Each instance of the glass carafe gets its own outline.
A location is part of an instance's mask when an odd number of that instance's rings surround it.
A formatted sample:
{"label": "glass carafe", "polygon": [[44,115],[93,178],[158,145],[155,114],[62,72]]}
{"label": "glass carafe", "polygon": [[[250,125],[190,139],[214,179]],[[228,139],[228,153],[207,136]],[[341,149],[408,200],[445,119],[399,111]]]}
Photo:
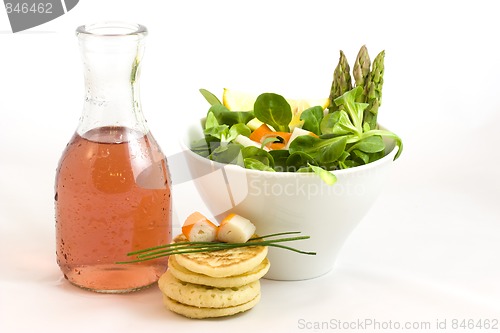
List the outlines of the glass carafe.
{"label": "glass carafe", "polygon": [[62,155],[56,173],[55,192],[57,261],[66,279],[76,286],[97,292],[116,293],[134,291],[155,283],[167,267],[167,259],[163,258],[139,263],[116,263],[131,260],[126,253],[171,242],[171,182],[166,158],[148,128],[141,109],[138,80],[147,29],[142,25],[112,22],[78,27],[76,31],[84,64],[85,94],[83,111],[77,128]]}

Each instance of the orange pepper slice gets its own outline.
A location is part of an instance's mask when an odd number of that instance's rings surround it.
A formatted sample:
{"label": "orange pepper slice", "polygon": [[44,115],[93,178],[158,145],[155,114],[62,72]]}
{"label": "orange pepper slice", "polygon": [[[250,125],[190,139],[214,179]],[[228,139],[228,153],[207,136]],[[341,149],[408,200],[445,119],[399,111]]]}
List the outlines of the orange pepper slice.
{"label": "orange pepper slice", "polygon": [[262,140],[263,141],[268,138],[272,137],[277,138],[281,138],[281,140],[268,143],[266,146],[267,147],[274,150],[276,149],[280,149],[284,148],[287,144],[291,136],[291,133],[287,132],[272,132],[270,133],[265,135]]}
{"label": "orange pepper slice", "polygon": [[273,137],[282,139],[279,141],[271,142],[266,144],[266,147],[270,149],[281,149],[285,147],[291,136],[291,133],[287,132],[277,132],[270,129],[268,125],[264,124],[260,126],[250,134],[249,138],[254,141],[260,143],[264,142],[268,138]]}
{"label": "orange pepper slice", "polygon": [[263,141],[263,136],[265,136],[265,135],[273,132],[269,127],[268,125],[264,124],[263,124],[256,129],[250,134],[249,138],[254,141],[260,143]]}

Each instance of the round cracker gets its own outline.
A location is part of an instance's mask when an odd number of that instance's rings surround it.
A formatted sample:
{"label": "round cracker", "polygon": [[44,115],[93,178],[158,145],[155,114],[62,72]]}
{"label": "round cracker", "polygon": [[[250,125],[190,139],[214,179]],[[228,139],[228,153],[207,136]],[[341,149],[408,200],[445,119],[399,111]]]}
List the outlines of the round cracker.
{"label": "round cracker", "polygon": [[172,299],[165,295],[163,295],[163,302],[167,308],[171,311],[189,318],[197,319],[212,318],[228,316],[232,315],[249,310],[255,306],[259,302],[260,298],[260,292],[256,297],[248,302],[235,306],[223,308],[202,308],[186,305],[178,302]]}
{"label": "round cracker", "polygon": [[178,264],[174,256],[170,256],[168,262],[168,268],[173,276],[182,281],[191,283],[217,287],[224,287],[228,288],[233,287],[237,287],[245,285],[260,279],[267,273],[270,267],[270,261],[266,258],[256,267],[248,272],[239,275],[220,278],[213,277],[193,272]]}
{"label": "round cracker", "polygon": [[[243,274],[252,270],[260,264],[267,256],[268,250],[268,246],[245,246],[247,247],[234,248],[216,251],[202,252],[182,254],[176,254],[175,259],[180,265],[193,272],[202,274],[213,277],[225,277],[239,275]],[[186,241],[186,238],[181,234],[174,239],[174,242],[179,242]]]}
{"label": "round cracker", "polygon": [[219,288],[208,286],[193,284],[179,280],[173,276],[168,269],[160,278],[158,282],[159,287],[163,294],[180,303],[196,307],[213,308],[225,308],[235,306],[249,302],[257,296],[260,292],[260,281],[258,280],[244,286],[228,288]]}

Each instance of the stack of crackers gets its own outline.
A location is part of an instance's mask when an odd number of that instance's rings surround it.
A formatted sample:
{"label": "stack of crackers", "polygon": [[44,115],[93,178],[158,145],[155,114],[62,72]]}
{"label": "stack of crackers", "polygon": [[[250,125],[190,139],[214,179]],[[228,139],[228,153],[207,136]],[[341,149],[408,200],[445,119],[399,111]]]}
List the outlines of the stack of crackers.
{"label": "stack of crackers", "polygon": [[[269,269],[270,265],[267,255],[267,246],[250,246],[246,247],[227,249],[218,251],[178,254],[173,255],[169,257],[168,268],[158,281],[159,287],[163,294],[163,301],[166,307],[172,311],[187,317],[200,319],[233,315],[253,308],[260,301],[260,278],[264,276]],[[186,237],[181,234],[175,238],[173,242],[180,242],[187,241]]]}

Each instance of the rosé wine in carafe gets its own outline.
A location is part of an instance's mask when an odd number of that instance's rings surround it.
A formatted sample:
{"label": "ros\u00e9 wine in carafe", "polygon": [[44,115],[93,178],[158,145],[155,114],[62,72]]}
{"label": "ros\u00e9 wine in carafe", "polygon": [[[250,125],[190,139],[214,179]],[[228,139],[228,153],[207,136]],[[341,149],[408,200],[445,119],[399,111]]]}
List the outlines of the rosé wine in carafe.
{"label": "ros\u00e9 wine in carafe", "polygon": [[144,26],[117,22],[80,26],[76,31],[84,63],[85,91],[84,108],[77,128],[62,155],[56,172],[55,191],[56,231],[56,248],[57,262],[65,278],[74,285],[97,292],[120,293],[138,290],[155,283],[167,267],[167,257],[139,263],[117,263],[130,260],[126,253],[171,242],[171,183],[167,160],[148,128],[140,105],[138,78],[147,30]]}

